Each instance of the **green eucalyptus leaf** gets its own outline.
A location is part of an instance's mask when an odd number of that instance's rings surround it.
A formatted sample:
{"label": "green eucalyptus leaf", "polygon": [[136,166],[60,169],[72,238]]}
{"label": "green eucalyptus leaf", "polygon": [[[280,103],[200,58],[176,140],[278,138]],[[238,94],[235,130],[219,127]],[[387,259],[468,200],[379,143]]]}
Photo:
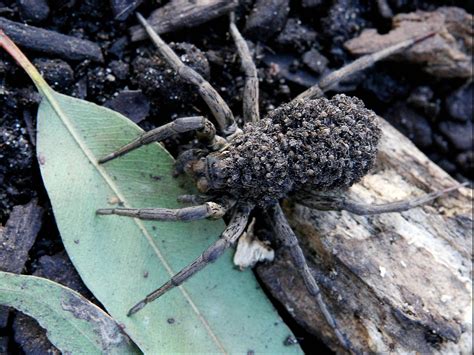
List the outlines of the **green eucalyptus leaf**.
{"label": "green eucalyptus leaf", "polygon": [[220,235],[225,226],[222,221],[176,222],[141,221],[125,217],[95,215],[97,209],[119,204],[128,207],[158,207],[177,208],[176,196],[190,192],[190,185],[185,177],[172,178],[174,160],[160,144],[151,144],[103,165],[97,165],[97,159],[114,150],[142,133],[141,129],[125,117],[113,111],[88,102],[63,95],[42,87],[44,98],[39,108],[37,150],[42,174],[65,247],[73,263],[87,286],[136,344],[146,353],[194,352],[207,353],[246,353],[252,350],[258,353],[298,353],[302,350],[297,346],[285,347],[284,340],[291,334],[260,288],[252,273],[237,271],[232,264],[230,252],[195,276],[182,286],[169,292],[131,317],[126,316],[128,309],[147,294],[169,279],[176,272],[193,260]]}
{"label": "green eucalyptus leaf", "polygon": [[0,304],[13,307],[36,319],[42,327],[46,329],[49,340],[60,350],[64,353],[83,354],[138,354],[139,351],[122,332],[119,327],[112,318],[98,307],[74,291],[50,280],[33,276],[18,275],[4,272],[0,272]]}

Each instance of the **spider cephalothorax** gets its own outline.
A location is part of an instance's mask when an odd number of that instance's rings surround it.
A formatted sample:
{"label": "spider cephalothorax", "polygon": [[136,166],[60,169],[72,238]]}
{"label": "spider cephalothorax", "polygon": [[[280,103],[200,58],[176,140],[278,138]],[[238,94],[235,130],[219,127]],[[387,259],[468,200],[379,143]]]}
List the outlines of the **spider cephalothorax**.
{"label": "spider cephalothorax", "polygon": [[[177,172],[185,171],[193,177],[198,188],[205,195],[180,197],[179,201],[194,203],[194,206],[177,209],[155,208],[110,208],[97,210],[98,215],[119,215],[151,220],[168,221],[219,218],[226,214],[230,216],[228,225],[221,237],[207,248],[199,257],[130,309],[129,316],[174,287],[179,285],[220,256],[228,248],[235,244],[246,228],[253,208],[258,205],[274,230],[274,236],[282,246],[289,248],[294,263],[304,280],[308,291],[316,300],[321,312],[342,346],[349,351],[354,351],[349,340],[345,337],[324,301],[321,291],[308,266],[295,234],[292,230],[279,204],[279,200],[294,192],[296,197],[303,195],[300,203],[322,210],[344,210],[357,214],[370,214],[403,211],[423,204],[459,186],[425,195],[418,199],[378,205],[365,205],[333,193],[347,188],[361,179],[373,166],[381,133],[374,112],[365,108],[361,100],[338,94],[330,100],[323,98],[324,93],[345,77],[395,52],[408,47],[424,38],[416,38],[396,44],[377,53],[363,57],[323,78],[319,83],[298,96],[295,100],[272,111],[263,120],[259,119],[257,70],[247,45],[231,17],[230,32],[235,42],[245,75],[243,118],[246,124],[242,129],[238,128],[231,110],[215,89],[197,72],[185,65],[140,15],[139,19],[154,42],[160,55],[181,78],[197,87],[199,94],[207,104],[218,126],[218,131],[211,122],[202,116],[179,118],[170,123],[143,134],[128,144],[100,159],[98,163],[105,163],[149,143],[160,141],[179,133],[196,131],[200,149],[190,149],[183,152],[177,160]],[[312,193],[311,198],[307,198],[306,190]]]}
{"label": "spider cephalothorax", "polygon": [[311,100],[295,100],[272,111],[263,119],[256,123],[249,123],[243,129],[243,133],[232,139],[226,147],[205,157],[191,167],[191,173],[201,182],[202,192],[213,192],[213,190],[224,190],[234,196],[262,206],[273,203],[286,196],[289,192],[305,185],[317,191],[324,191],[348,187],[361,179],[374,164],[380,132],[374,112],[365,108],[363,102],[357,98],[344,95],[337,95],[330,100],[323,98]]}

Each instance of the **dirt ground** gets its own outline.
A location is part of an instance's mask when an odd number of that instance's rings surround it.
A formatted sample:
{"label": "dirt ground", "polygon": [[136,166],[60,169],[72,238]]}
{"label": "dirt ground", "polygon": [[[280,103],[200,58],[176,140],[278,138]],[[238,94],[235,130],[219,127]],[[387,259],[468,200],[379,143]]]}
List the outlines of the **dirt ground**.
{"label": "dirt ground", "polygon": [[[208,109],[194,90],[175,76],[155,54],[153,46],[148,40],[131,42],[128,29],[138,23],[132,13],[126,20],[115,20],[112,4],[120,1],[78,0],[21,1],[0,0],[0,18],[28,24],[90,41],[99,46],[104,59],[90,58],[75,59],[54,51],[54,43],[40,51],[25,48],[25,52],[55,90],[118,110],[147,130],[181,116],[208,114]],[[260,79],[262,115],[290,100],[332,69],[338,68],[355,58],[342,46],[347,40],[357,37],[364,28],[374,28],[386,34],[391,28],[391,18],[386,16],[374,0],[338,0],[266,1],[270,3],[289,4],[289,10],[283,10],[273,17],[270,30],[261,30],[266,27],[264,15],[249,21],[254,0],[241,0],[236,10],[238,27],[242,29],[254,54]],[[348,79],[327,95],[341,92],[361,98],[367,106],[386,119],[407,136],[430,158],[458,180],[473,182],[472,121],[473,84],[464,78],[442,78],[423,72],[417,63],[389,61],[380,63]],[[12,216],[15,206],[28,204],[41,215],[32,231],[32,244],[21,258],[26,258],[19,272],[44,276],[63,283],[92,298],[78,277],[64,252],[49,201],[40,176],[35,150],[35,115],[40,98],[30,80],[5,52],[0,52],[0,225],[6,225]],[[241,102],[244,79],[233,43],[228,33],[228,19],[224,15],[189,30],[178,30],[163,36],[184,61],[206,77],[221,94],[239,120],[242,114]],[[42,353],[53,348],[34,321],[19,313],[6,311],[0,308],[0,353]],[[457,6],[472,14],[472,1],[421,1],[388,0],[393,15],[421,10],[431,11],[441,6]],[[327,349],[279,308],[305,350]],[[145,16],[168,1],[156,0],[139,5],[138,10]],[[173,154],[179,153],[178,143],[189,140],[189,136],[167,141],[166,145]],[[0,252],[0,270],[6,262]]]}

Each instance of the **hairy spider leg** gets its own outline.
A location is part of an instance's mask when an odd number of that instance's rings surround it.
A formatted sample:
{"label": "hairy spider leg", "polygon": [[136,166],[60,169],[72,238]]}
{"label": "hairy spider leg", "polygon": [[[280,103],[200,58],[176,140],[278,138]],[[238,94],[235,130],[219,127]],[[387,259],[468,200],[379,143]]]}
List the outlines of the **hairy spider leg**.
{"label": "hairy spider leg", "polygon": [[213,124],[203,116],[194,116],[192,117],[187,117],[179,118],[169,123],[139,135],[137,138],[123,146],[117,150],[98,160],[99,164],[104,163],[126,154],[144,145],[161,141],[175,134],[178,134],[196,130],[198,138],[207,142],[210,147],[218,144],[215,133],[215,128]]}
{"label": "hairy spider leg", "polygon": [[245,122],[257,122],[259,119],[259,86],[257,69],[255,64],[252,59],[251,53],[245,40],[235,24],[235,17],[234,13],[230,13],[230,32],[235,44],[239,56],[241,61],[241,67],[245,74],[245,83],[243,95],[243,116]]}
{"label": "hairy spider leg", "polygon": [[225,250],[234,245],[243,232],[247,224],[249,215],[254,206],[246,204],[236,206],[235,210],[229,223],[219,239],[210,246],[196,259],[191,263],[176,274],[168,281],[159,288],[152,292],[130,309],[127,315],[130,316],[142,309],[147,304],[158,298],[175,287],[180,285],[206,266],[216,260],[223,254]]}
{"label": "hairy spider leg", "polygon": [[189,221],[205,219],[218,219],[224,216],[227,211],[226,207],[223,206],[214,202],[207,202],[200,205],[175,209],[159,208],[112,208],[98,209],[95,214],[102,215],[116,215],[136,218],[144,220],[167,221]]}
{"label": "hairy spider leg", "polygon": [[320,210],[332,210],[339,211],[344,210],[357,215],[370,215],[394,212],[402,212],[428,203],[441,196],[457,190],[467,184],[463,183],[441,190],[432,192],[413,199],[402,200],[390,203],[380,204],[367,204],[361,203],[342,195],[333,195],[320,193],[311,195],[311,199],[298,199],[298,202],[308,207]]}
{"label": "hairy spider leg", "polygon": [[363,56],[357,59],[351,63],[341,68],[330,73],[324,77],[316,84],[300,94],[294,99],[312,99],[324,96],[324,93],[334,87],[335,85],[349,76],[355,73],[365,69],[373,65],[377,62],[397,52],[404,50],[421,41],[434,35],[433,32],[426,35],[419,37],[403,41],[374,53]]}
{"label": "hairy spider leg", "polygon": [[137,17],[139,21],[143,26],[151,39],[154,43],[161,57],[177,72],[180,77],[189,83],[197,86],[200,95],[208,106],[216,120],[222,133],[226,137],[234,134],[240,130],[237,126],[233,115],[227,104],[214,88],[197,72],[188,66],[186,66],[174,52],[161,38],[141,14],[137,13]]}
{"label": "hairy spider leg", "polygon": [[180,203],[187,204],[203,204],[201,203],[207,202],[213,199],[213,196],[207,195],[186,194],[177,197],[177,201]]}
{"label": "hairy spider leg", "polygon": [[329,310],[321,294],[321,291],[307,264],[302,250],[299,244],[296,236],[289,224],[279,204],[276,204],[267,210],[266,213],[270,220],[270,223],[278,239],[282,242],[283,246],[288,248],[295,266],[302,277],[308,291],[315,299],[325,319],[334,332],[340,343],[346,350],[351,350],[351,345],[349,341],[339,328],[335,319]]}

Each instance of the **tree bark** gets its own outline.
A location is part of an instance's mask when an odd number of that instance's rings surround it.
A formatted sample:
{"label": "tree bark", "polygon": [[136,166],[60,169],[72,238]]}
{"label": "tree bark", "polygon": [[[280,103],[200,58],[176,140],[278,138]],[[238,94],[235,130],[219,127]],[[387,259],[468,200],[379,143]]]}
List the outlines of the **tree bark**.
{"label": "tree bark", "polygon": [[[372,216],[358,216],[343,212],[318,211],[301,206],[295,201],[286,201],[285,212],[298,236],[316,280],[321,286],[324,298],[341,328],[356,348],[364,352],[387,353],[472,353],[472,284],[471,280],[472,226],[472,189],[462,188],[427,205],[400,213],[389,213]],[[351,197],[367,203],[383,203],[409,198],[451,186],[457,182],[420,152],[410,141],[381,118],[384,133],[379,150],[378,161],[374,171],[347,192]],[[287,252],[280,248],[273,263],[258,266],[257,272],[269,290],[285,307],[293,317],[309,331],[317,335],[334,350],[343,352],[311,296],[307,292],[302,279],[297,273]]]}

